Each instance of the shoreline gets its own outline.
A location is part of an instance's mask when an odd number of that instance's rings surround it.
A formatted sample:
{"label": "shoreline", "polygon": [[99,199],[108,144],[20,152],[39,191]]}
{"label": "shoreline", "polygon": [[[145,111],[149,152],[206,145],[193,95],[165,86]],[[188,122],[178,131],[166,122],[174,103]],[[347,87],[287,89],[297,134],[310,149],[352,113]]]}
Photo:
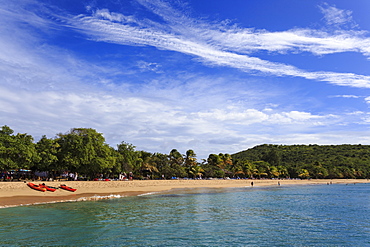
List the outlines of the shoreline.
{"label": "shoreline", "polygon": [[72,192],[61,189],[59,189],[54,192],[42,192],[30,189],[24,181],[16,182],[0,182],[0,208],[23,206],[40,204],[65,202],[88,201],[133,196],[151,193],[158,193],[175,189],[204,188],[214,188],[251,187],[251,181],[255,187],[277,186],[291,185],[333,184],[345,184],[370,183],[369,179],[312,179],[308,180],[270,179],[242,179],[238,180],[232,179],[229,180],[215,179],[213,180],[144,180],[122,181],[55,181],[51,182],[39,181],[34,181],[35,184],[44,183],[50,186],[59,187],[60,184],[66,184],[78,190],[76,192]]}

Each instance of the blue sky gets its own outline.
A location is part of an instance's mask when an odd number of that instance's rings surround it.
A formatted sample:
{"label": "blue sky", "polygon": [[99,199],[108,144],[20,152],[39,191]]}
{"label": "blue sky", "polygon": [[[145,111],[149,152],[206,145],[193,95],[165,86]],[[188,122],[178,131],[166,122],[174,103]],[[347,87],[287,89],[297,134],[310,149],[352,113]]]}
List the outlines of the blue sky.
{"label": "blue sky", "polygon": [[78,127],[93,128],[104,135],[108,144],[113,147],[123,141],[133,144],[139,150],[168,153],[174,148],[183,153],[192,148],[199,158],[207,158],[210,153],[234,153],[261,144],[370,144],[370,32],[370,2],[366,0],[346,1],[246,0],[192,0],[188,1],[134,0],[98,0],[88,1],[66,0],[55,1],[49,0],[0,0],[0,124],[10,126],[15,132],[32,134],[37,142],[44,134],[50,138]]}

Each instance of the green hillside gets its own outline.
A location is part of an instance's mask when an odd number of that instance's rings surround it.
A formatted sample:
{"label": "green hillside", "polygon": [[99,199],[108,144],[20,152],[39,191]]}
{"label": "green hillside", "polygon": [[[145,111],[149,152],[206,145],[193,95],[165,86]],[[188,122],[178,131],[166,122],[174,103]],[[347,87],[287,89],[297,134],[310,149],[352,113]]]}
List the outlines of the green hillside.
{"label": "green hillside", "polygon": [[370,172],[370,145],[268,145],[264,144],[232,155],[233,163],[242,163],[249,162],[253,164],[264,162],[264,166],[268,169],[275,167],[286,168],[290,177],[331,178],[369,178]]}

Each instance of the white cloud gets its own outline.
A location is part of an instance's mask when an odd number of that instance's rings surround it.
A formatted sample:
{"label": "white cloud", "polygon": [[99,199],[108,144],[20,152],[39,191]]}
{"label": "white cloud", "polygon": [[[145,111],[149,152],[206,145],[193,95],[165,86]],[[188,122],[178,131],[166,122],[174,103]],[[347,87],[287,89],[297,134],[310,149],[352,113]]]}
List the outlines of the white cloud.
{"label": "white cloud", "polygon": [[137,67],[143,71],[150,71],[160,73],[161,71],[160,72],[161,65],[157,63],[142,61],[138,61],[137,63]]}
{"label": "white cloud", "polygon": [[351,95],[335,95],[330,97],[346,98],[363,98],[363,96]]}
{"label": "white cloud", "polygon": [[[147,7],[167,21],[166,25],[143,20],[136,20],[134,17],[112,12],[106,9],[95,10],[92,16],[82,15],[63,20],[69,23],[69,25],[99,41],[128,45],[140,45],[153,46],[161,49],[170,50],[198,57],[207,64],[232,67],[248,72],[255,71],[278,76],[293,76],[328,82],[337,85],[370,88],[370,77],[351,73],[319,72],[307,72],[290,65],[267,61],[241,53],[249,53],[263,50],[280,52],[293,51],[307,51],[320,55],[332,53],[349,51],[360,52],[368,56],[370,52],[370,39],[363,36],[365,32],[341,31],[333,35],[320,31],[304,29],[298,29],[281,32],[256,31],[249,29],[236,28],[232,26],[209,24],[186,17],[164,3],[158,2],[163,8],[157,8],[152,2],[142,1]],[[33,19],[30,17],[28,22],[46,25],[47,21],[42,22],[40,16]],[[154,70],[158,69],[154,63],[145,68]],[[3,54],[8,59],[12,56]],[[57,17],[61,19],[65,17]]]}
{"label": "white cloud", "polygon": [[[290,30],[278,32],[270,32],[267,30],[257,30],[250,28],[243,28],[236,25],[232,25],[228,22],[213,23],[211,24],[203,20],[192,19],[163,1],[157,0],[155,1],[137,0],[143,5],[165,20],[169,26],[172,33],[187,37],[191,40],[206,43],[221,50],[234,52],[251,53],[263,50],[275,52],[286,52],[290,51],[295,52],[307,51],[319,55],[349,51],[360,52],[367,56],[370,56],[370,39],[362,36],[368,33],[363,31],[348,31],[338,30],[333,33],[328,33],[323,31],[311,29],[298,28]],[[327,10],[326,13],[335,12],[338,14],[330,14],[336,17],[337,22],[352,22],[351,11],[340,10],[327,4],[323,4],[320,8],[323,11]],[[156,28],[162,28],[158,24]]]}
{"label": "white cloud", "polygon": [[207,112],[200,112],[196,114],[202,119],[208,119],[208,122],[219,121],[246,126],[258,123],[264,125],[284,125],[288,124],[297,125],[302,125],[306,127],[311,125],[315,126],[325,124],[325,122],[329,122],[336,118],[335,116],[331,115],[325,116],[313,115],[307,112],[292,111],[288,112],[269,112],[271,111],[264,112],[254,109],[241,109],[233,108],[232,110],[224,109],[214,109]]}
{"label": "white cloud", "polygon": [[102,18],[113,22],[135,22],[135,20],[131,17],[122,15],[122,14],[111,12],[107,9],[97,9],[94,13],[93,11],[93,15],[98,18]]}
{"label": "white cloud", "polygon": [[357,26],[353,20],[352,17],[352,11],[339,9],[334,5],[335,6],[330,6],[329,4],[325,3],[321,5],[320,4],[319,8],[324,15],[325,22],[329,25],[339,26],[350,25],[353,29],[353,27]]}
{"label": "white cloud", "polygon": [[[144,0],[144,2],[154,13],[158,14],[167,22],[163,24],[146,20],[136,20],[130,17],[130,22],[122,21],[117,23],[117,20],[128,19],[121,14],[115,14],[105,10],[98,16],[79,15],[66,20],[70,26],[98,41],[106,42],[124,45],[151,46],[161,49],[179,52],[197,57],[206,64],[236,68],[248,72],[256,72],[279,76],[292,76],[327,82],[336,85],[351,87],[370,88],[370,76],[347,73],[340,73],[324,71],[308,72],[291,65],[267,61],[245,54],[262,50],[282,52],[291,51],[306,51],[321,55],[325,54],[349,51],[360,52],[367,56],[370,54],[370,38],[364,36],[364,32],[341,31],[331,34],[320,31],[305,29],[298,29],[281,32],[255,31],[250,29],[246,29],[211,24],[191,19],[171,8],[170,13],[176,13],[170,16],[168,5],[164,8],[158,8]],[[179,28],[181,20],[181,28]]]}
{"label": "white cloud", "polygon": [[[44,134],[50,137],[74,127],[85,127],[94,128],[104,134],[110,144],[126,141],[134,144],[140,149],[155,152],[168,152],[175,147],[183,152],[196,146],[196,152],[203,158],[211,152],[235,152],[262,143],[280,143],[284,144],[305,143],[333,143],[337,141],[352,142],[355,135],[360,140],[367,141],[363,134],[337,132],[329,133],[330,127],[354,122],[368,126],[368,113],[347,115],[316,114],[303,110],[285,109],[277,103],[271,103],[269,98],[285,92],[274,92],[271,88],[262,90],[256,83],[234,77],[223,78],[183,73],[177,77],[158,73],[158,77],[139,85],[124,80],[113,84],[110,76],[122,73],[122,67],[103,66],[80,59],[67,50],[49,45],[40,38],[39,31],[48,32],[58,25],[73,28],[88,35],[91,39],[118,44],[141,46],[153,46],[159,49],[174,51],[193,56],[208,65],[233,67],[243,71],[250,71],[280,76],[293,76],[328,82],[338,85],[354,87],[369,87],[370,77],[348,73],[319,72],[307,72],[288,64],[276,63],[253,57],[249,54],[262,50],[278,52],[294,52],[307,51],[316,54],[325,54],[348,51],[370,54],[369,41],[363,32],[339,32],[331,34],[314,30],[298,29],[279,32],[245,29],[224,24],[212,24],[189,18],[162,2],[144,1],[147,7],[160,16],[165,23],[128,16],[105,9],[91,11],[92,15],[60,16],[56,13],[48,13],[56,19],[41,18],[25,8],[18,11],[2,10],[0,46],[0,121],[11,126],[17,132],[30,132],[37,138]],[[141,59],[131,66],[148,71],[161,72],[161,64]],[[17,20],[23,20],[36,29],[21,29]],[[315,131],[319,134],[309,134]]]}

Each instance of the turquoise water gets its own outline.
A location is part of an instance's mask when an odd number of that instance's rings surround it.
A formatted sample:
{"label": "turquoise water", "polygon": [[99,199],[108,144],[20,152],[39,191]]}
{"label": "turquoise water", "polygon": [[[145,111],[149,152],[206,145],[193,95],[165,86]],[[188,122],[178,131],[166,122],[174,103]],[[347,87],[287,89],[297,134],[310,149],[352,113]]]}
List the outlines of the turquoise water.
{"label": "turquoise water", "polygon": [[33,206],[0,209],[0,246],[370,246],[370,184],[333,185],[277,186],[273,188],[261,188],[204,189],[179,190],[168,193],[96,201],[48,204]]}

